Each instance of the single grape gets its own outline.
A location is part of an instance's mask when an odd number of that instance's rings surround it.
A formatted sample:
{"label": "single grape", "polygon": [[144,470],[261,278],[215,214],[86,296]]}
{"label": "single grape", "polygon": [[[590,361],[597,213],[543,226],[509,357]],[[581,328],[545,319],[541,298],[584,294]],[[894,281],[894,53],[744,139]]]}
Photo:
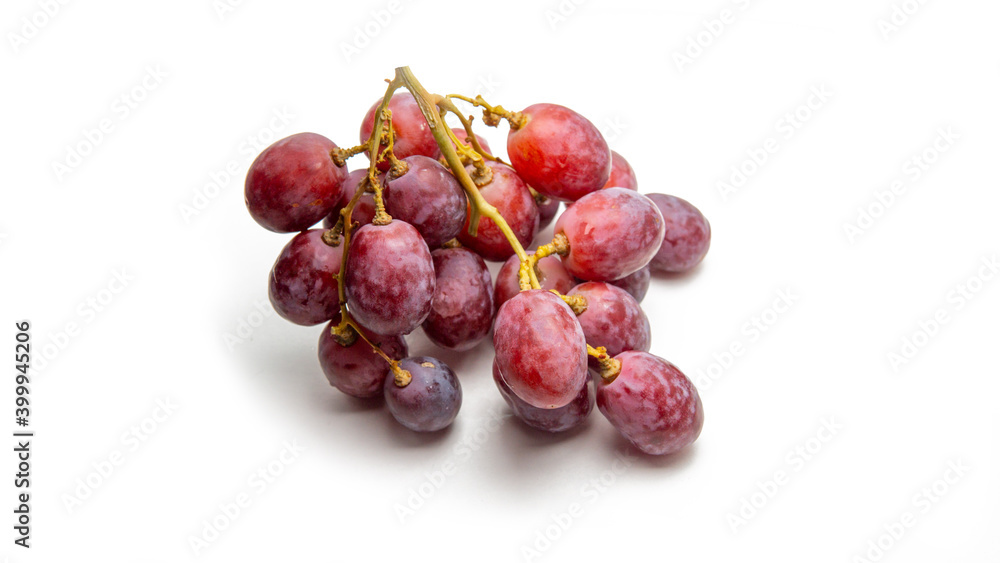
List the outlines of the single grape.
{"label": "single grape", "polygon": [[646,195],[656,204],[662,215],[665,225],[665,233],[662,246],[652,260],[650,266],[653,271],[673,273],[685,272],[693,268],[702,261],[709,249],[711,237],[711,229],[708,221],[696,207],[681,198],[669,195],[655,193]]}
{"label": "single grape", "polygon": [[398,366],[410,373],[411,379],[406,386],[400,387],[396,384],[393,376],[386,377],[384,384],[384,396],[390,413],[401,424],[412,430],[420,432],[434,432],[449,426],[457,416],[462,402],[462,392],[459,380],[449,366],[437,359],[428,357],[412,357],[403,359]]}
{"label": "single grape", "polygon": [[539,408],[557,408],[567,405],[576,397],[588,377],[586,344],[583,332],[572,311],[561,298],[546,290],[530,290],[521,292],[506,302],[497,313],[493,340],[498,364],[504,379],[514,394],[532,406]]}
{"label": "single grape", "polygon": [[515,416],[529,426],[547,432],[562,432],[577,427],[585,421],[591,412],[595,403],[595,393],[593,380],[588,379],[578,395],[569,403],[562,407],[550,409],[537,408],[525,402],[514,394],[503,378],[496,361],[493,361],[493,378],[502,396],[513,412]]}
{"label": "single grape", "polygon": [[587,309],[576,318],[583,330],[587,343],[594,347],[605,347],[609,355],[615,356],[624,351],[634,350],[649,351],[651,340],[651,332],[649,320],[635,299],[624,290],[604,282],[586,282],[573,288],[567,295],[581,295],[587,300]]}
{"label": "single grape", "polygon": [[611,171],[609,179],[603,188],[619,187],[626,188],[635,191],[639,190],[634,170],[624,157],[612,150],[611,153]]}
{"label": "single grape", "polygon": [[641,303],[647,292],[650,285],[651,272],[649,264],[639,270],[623,278],[609,282],[610,284],[623,289],[631,295],[637,302]]}
{"label": "single grape", "polygon": [[[382,394],[383,383],[390,370],[389,364],[380,356],[360,337],[350,346],[345,347],[340,345],[331,334],[331,329],[339,324],[341,320],[339,313],[324,329],[319,339],[318,354],[321,367],[330,384],[346,394],[359,398],[372,398]],[[395,361],[407,357],[408,351],[405,340],[399,335],[380,335],[364,329],[364,335]]]}
{"label": "single grape", "polygon": [[563,257],[564,266],[573,276],[590,281],[611,281],[627,276],[647,265],[656,253],[663,240],[665,226],[663,218],[653,201],[637,192],[622,188],[609,188],[589,194],[573,204],[556,221],[555,232],[565,234],[569,241],[570,249],[568,255]]}
{"label": "single grape", "polygon": [[430,248],[436,248],[457,236],[462,227],[466,215],[467,199],[461,186],[447,168],[434,159],[419,155],[403,158],[408,170],[400,176],[388,175],[383,194],[387,213],[393,217],[409,223],[419,231]]}
{"label": "single grape", "polygon": [[485,263],[480,256],[465,248],[445,248],[432,251],[432,256],[436,280],[434,295],[430,313],[422,326],[429,339],[439,346],[458,351],[464,351],[473,347],[490,333],[494,313],[492,279]]}
{"label": "single grape", "polygon": [[[426,156],[437,159],[440,155],[440,151],[429,126],[421,111],[415,98],[408,92],[401,92],[393,95],[388,105],[392,113],[392,127],[394,132],[393,153],[397,159],[403,159],[410,156],[419,155]],[[382,102],[381,98],[371,106],[365,116],[361,126],[359,135],[361,143],[367,143],[374,127],[375,114]],[[385,171],[389,169],[390,164],[387,160],[379,163],[379,169]],[[386,145],[381,145],[379,150],[380,154]]]}
{"label": "single grape", "polygon": [[[549,290],[554,289],[564,295],[577,284],[572,276],[567,272],[558,256],[550,255],[539,260],[536,265],[536,273],[541,289]],[[500,270],[496,278],[494,293],[495,306],[497,309],[513,296],[520,292],[519,273],[520,261],[516,255],[509,257]],[[529,255],[535,254],[529,251]]]}
{"label": "single grape", "polygon": [[610,177],[611,165],[611,154],[608,145],[596,126],[580,114],[563,106],[543,103],[530,106],[521,112],[526,121],[520,128],[512,128],[507,138],[507,150],[512,166],[525,181],[539,192],[551,197],[566,201],[574,201],[604,186]]}
{"label": "single grape", "polygon": [[347,257],[346,288],[349,311],[362,325],[380,334],[407,334],[420,325],[429,314],[435,287],[435,275],[429,249],[416,229],[404,221],[394,220],[387,225],[367,224],[358,229],[352,237]]}
{"label": "single grape", "polygon": [[269,276],[268,293],[271,304],[280,316],[296,324],[307,326],[315,325],[329,320],[339,313],[338,285],[336,278],[340,271],[343,251],[343,246],[330,247],[322,241],[323,230],[315,229],[298,233],[283,248],[273,266]]}
{"label": "single grape", "polygon": [[674,365],[647,352],[629,351],[615,357],[621,364],[621,373],[609,383],[602,378],[597,384],[597,404],[600,410],[623,436],[639,449],[648,454],[661,455],[677,452],[696,440],[702,429],[704,418],[702,403],[697,390],[688,378]]}
{"label": "single grape", "polygon": [[280,140],[266,148],[251,164],[245,182],[245,203],[252,217],[262,226],[274,232],[297,232],[310,228],[326,216],[341,198],[343,189],[342,185],[347,176],[347,169],[334,165],[329,152],[338,147],[331,140],[314,133],[299,133]]}
{"label": "single grape", "polygon": [[[529,246],[537,232],[539,221],[539,211],[527,186],[511,167],[495,162],[490,161],[485,164],[492,169],[493,176],[491,182],[480,188],[480,193],[487,202],[493,205],[508,224],[522,246]],[[486,260],[501,261],[514,254],[513,248],[493,221],[485,217],[481,217],[476,236],[468,234],[470,207],[463,227],[458,237],[461,243],[479,254]],[[468,170],[470,174],[475,170],[469,165]]]}
{"label": "single grape", "polygon": [[[452,130],[460,141],[468,147],[473,148],[467,133],[464,128],[458,127],[460,128],[452,128]],[[487,142],[482,136],[475,134],[475,136],[481,147],[489,154],[494,155]]]}
{"label": "single grape", "polygon": [[[349,203],[363,178],[367,175],[367,169],[359,169],[350,172],[344,183],[343,195],[340,200],[323,221],[324,229],[331,229],[340,218],[340,213]],[[352,213],[352,222],[362,225],[368,224],[374,219],[376,209],[373,192],[364,192]],[[384,185],[385,173],[379,175],[380,185]]]}
{"label": "single grape", "polygon": [[538,230],[540,231],[549,225],[553,220],[558,212],[560,204],[560,201],[546,196],[542,196],[542,200],[540,204],[536,199],[536,203],[539,209],[540,219]]}

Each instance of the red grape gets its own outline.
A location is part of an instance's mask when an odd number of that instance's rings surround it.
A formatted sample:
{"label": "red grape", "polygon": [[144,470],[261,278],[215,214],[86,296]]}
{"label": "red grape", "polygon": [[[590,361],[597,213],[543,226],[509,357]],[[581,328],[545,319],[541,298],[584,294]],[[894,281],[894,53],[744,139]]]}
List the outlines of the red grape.
{"label": "red grape", "polygon": [[[559,256],[549,256],[539,259],[536,265],[536,273],[541,289],[549,290],[554,289],[564,295],[577,284],[563,266]],[[520,291],[519,275],[520,261],[516,255],[509,257],[497,274],[494,295],[497,310],[504,303]],[[529,251],[529,255],[535,254]]]}
{"label": "red grape", "polygon": [[430,248],[435,248],[456,237],[462,228],[466,213],[467,199],[461,186],[447,168],[432,158],[416,155],[403,159],[409,169],[398,178],[389,173],[383,194],[387,213],[393,217],[409,223],[419,231]]}
{"label": "red grape", "polygon": [[493,361],[493,378],[502,396],[517,417],[527,425],[542,431],[553,432],[562,432],[577,427],[586,420],[593,408],[595,401],[595,393],[593,380],[588,379],[578,395],[569,403],[562,407],[550,409],[537,408],[527,403],[514,394],[504,380],[496,361]]}
{"label": "red grape", "polygon": [[623,278],[609,282],[610,284],[623,289],[631,295],[637,302],[641,303],[647,292],[650,284],[651,273],[649,264],[639,270]]}
{"label": "red grape", "polygon": [[316,229],[297,233],[282,250],[273,266],[269,277],[268,292],[271,305],[280,316],[294,323],[307,326],[319,324],[332,318],[339,313],[338,283],[336,277],[340,271],[343,250],[342,246],[330,247],[322,241],[323,230]]}
{"label": "red grape", "polygon": [[[485,164],[492,169],[493,177],[491,182],[480,188],[480,193],[487,202],[494,206],[510,227],[522,246],[529,246],[537,232],[539,220],[539,211],[527,186],[511,167],[491,161]],[[481,217],[476,236],[468,234],[469,220],[468,215],[458,238],[462,244],[478,253],[486,260],[501,261],[514,254],[513,248],[493,221],[485,217]],[[467,168],[471,174],[474,170],[471,166]]]}
{"label": "red grape", "polygon": [[624,351],[633,350],[648,351],[651,343],[650,325],[647,317],[635,299],[622,289],[603,282],[586,282],[573,288],[567,295],[582,295],[587,301],[587,309],[577,317],[588,343],[595,347],[605,347],[609,355],[614,356]]}
{"label": "red grape", "polygon": [[609,188],[592,193],[578,200],[557,219],[555,233],[564,233],[569,241],[570,251],[562,260],[568,272],[579,278],[590,281],[609,281],[622,278],[646,266],[656,253],[663,240],[665,226],[660,212],[652,201],[639,193],[623,188]]}
{"label": "red grape", "polygon": [[299,133],[277,141],[262,152],[250,166],[245,183],[245,203],[252,217],[262,226],[274,232],[296,232],[310,228],[326,216],[341,198],[344,180],[347,176],[347,169],[334,165],[329,152],[338,146],[321,135],[310,133]]}
{"label": "red grape", "polygon": [[458,351],[468,350],[480,342],[490,332],[494,312],[492,279],[485,263],[480,256],[465,248],[446,248],[433,251],[432,256],[436,278],[435,290],[430,313],[422,326],[425,333],[431,341],[442,347]]}
{"label": "red grape", "polygon": [[380,334],[407,334],[421,324],[429,314],[435,287],[435,276],[431,256],[426,244],[414,227],[402,221],[394,220],[387,225],[368,224],[360,227],[351,238],[347,261],[346,288],[349,311],[362,325]]}
{"label": "red grape", "polygon": [[411,357],[401,361],[398,366],[411,374],[411,380],[406,386],[400,387],[395,384],[393,376],[386,377],[384,384],[384,395],[389,411],[398,422],[412,430],[420,432],[434,432],[449,426],[457,416],[462,402],[462,392],[459,380],[449,366],[434,358],[426,357]]}
{"label": "red grape", "polygon": [[[360,398],[368,398],[380,396],[383,391],[383,383],[390,370],[389,364],[373,350],[369,344],[359,337],[351,346],[343,347],[331,336],[331,328],[338,325],[341,319],[338,314],[324,329],[319,340],[318,354],[321,367],[330,384],[346,394]],[[397,361],[407,356],[408,350],[405,340],[399,335],[380,335],[364,329],[365,336],[388,356]]]}
{"label": "red grape", "polygon": [[532,406],[539,408],[555,408],[565,406],[576,397],[588,377],[586,344],[583,332],[572,311],[561,298],[546,290],[529,290],[521,292],[506,302],[497,313],[493,340],[496,353],[496,360],[504,379],[514,394]]}
{"label": "red grape", "polygon": [[634,170],[624,157],[615,151],[611,151],[611,169],[610,178],[604,186],[604,188],[619,187],[626,188],[635,191],[639,190]]}
{"label": "red grape", "polygon": [[611,167],[611,156],[609,148],[600,131],[588,120],[578,113],[563,106],[543,103],[530,106],[521,112],[527,121],[520,127],[510,131],[507,141],[507,151],[513,167],[527,183],[543,194],[560,200],[573,201],[604,186],[609,179]]}
{"label": "red grape", "polygon": [[659,455],[676,452],[695,441],[701,432],[704,418],[702,403],[697,390],[688,378],[672,364],[647,352],[629,351],[615,357],[622,363],[621,372],[610,384],[602,378],[597,384],[597,404],[600,410],[617,429],[633,444],[645,453]]}
{"label": "red grape", "polygon": [[[392,113],[392,127],[394,132],[393,153],[397,159],[403,159],[410,156],[419,155],[426,156],[437,159],[440,155],[440,151],[429,126],[419,107],[415,98],[408,92],[401,92],[393,95],[388,106]],[[374,127],[375,114],[382,102],[381,98],[371,106],[365,117],[361,126],[359,135],[361,143],[367,143]],[[385,171],[389,169],[390,165],[389,161],[384,161],[379,164],[379,169]],[[386,145],[381,145],[379,150],[380,154]]]}
{"label": "red grape", "polygon": [[665,225],[665,233],[662,245],[650,264],[651,269],[658,272],[678,273],[690,270],[702,261],[709,249],[711,237],[711,231],[709,223],[702,213],[694,206],[681,198],[669,195],[655,193],[646,195],[656,204],[662,215]]}
{"label": "red grape", "polygon": [[540,216],[540,220],[538,229],[541,230],[548,226],[553,220],[558,212],[560,204],[560,201],[546,196],[544,200],[541,204],[535,203],[538,207]]}

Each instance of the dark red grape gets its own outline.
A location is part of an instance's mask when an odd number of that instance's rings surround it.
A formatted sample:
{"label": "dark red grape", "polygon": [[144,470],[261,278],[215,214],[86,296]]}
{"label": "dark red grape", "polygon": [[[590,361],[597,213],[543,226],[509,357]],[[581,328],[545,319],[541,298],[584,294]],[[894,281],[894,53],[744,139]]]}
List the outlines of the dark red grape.
{"label": "dark red grape", "polygon": [[503,379],[496,361],[493,361],[493,378],[502,396],[517,418],[529,426],[546,432],[561,432],[569,430],[578,426],[586,420],[593,408],[595,401],[595,393],[593,380],[588,379],[578,395],[569,403],[562,407],[551,409],[544,409],[535,407],[527,403],[515,395]]}
{"label": "dark red grape", "polygon": [[542,103],[530,106],[521,112],[527,121],[520,127],[510,131],[507,141],[507,150],[512,166],[527,183],[544,195],[566,201],[574,201],[604,186],[610,177],[611,165],[611,155],[609,147],[599,130],[586,118],[574,111],[562,106]]}
{"label": "dark red grape", "polygon": [[[380,396],[383,391],[383,383],[390,370],[389,364],[371,348],[369,344],[359,337],[351,346],[345,347],[338,344],[331,334],[331,328],[338,325],[341,319],[338,314],[324,329],[319,339],[318,354],[321,367],[330,384],[348,395],[360,398],[368,398]],[[395,361],[407,357],[408,351],[405,340],[399,335],[379,335],[364,329],[364,335]]]}
{"label": "dark red grape", "polygon": [[[563,295],[577,284],[572,276],[567,272],[558,256],[550,255],[539,260],[536,265],[536,273],[541,289],[549,290],[554,289]],[[510,257],[499,270],[496,280],[494,295],[497,310],[504,303],[520,291],[519,276],[520,261],[516,255]],[[529,251],[529,255],[535,254]]]}
{"label": "dark red grape", "polygon": [[[512,168],[499,163],[490,161],[485,164],[492,169],[493,177],[491,182],[480,188],[480,193],[486,201],[495,207],[508,224],[522,246],[529,246],[537,232],[539,221],[539,211],[527,186]],[[480,220],[476,237],[468,234],[469,220],[468,215],[458,238],[461,243],[479,254],[486,260],[501,261],[514,254],[513,248],[493,221],[483,216]],[[473,171],[471,165],[468,169],[470,175]]]}
{"label": "dark red grape", "polygon": [[611,171],[609,179],[603,188],[619,187],[626,188],[634,191],[638,190],[637,180],[634,171],[625,158],[615,151],[611,151]]}
{"label": "dark red grape", "polygon": [[460,184],[447,168],[432,158],[416,155],[403,159],[409,169],[398,178],[389,173],[383,194],[387,213],[393,217],[409,223],[419,231],[430,248],[436,248],[457,236],[463,225],[466,216],[467,198]]}
{"label": "dark red grape", "polygon": [[384,380],[384,395],[389,411],[398,422],[412,430],[420,432],[431,432],[440,430],[450,425],[458,414],[462,401],[462,394],[460,382],[450,367],[435,358],[425,357],[411,357],[401,361],[398,366],[411,374],[410,383],[403,387],[397,386],[392,375]]}
{"label": "dark red grape", "polygon": [[[472,146],[467,133],[464,128],[452,128],[452,130],[460,141],[467,146],[471,148]],[[486,140],[481,135],[475,134],[476,138],[483,149],[488,153],[492,155],[493,154]]]}
{"label": "dark red grape", "polygon": [[682,449],[696,440],[701,431],[704,418],[702,403],[697,390],[691,382],[676,366],[647,352],[629,351],[615,357],[622,363],[621,373],[610,383],[602,379],[597,383],[597,404],[600,410],[616,428],[634,445],[645,453],[656,455],[673,453]]}
{"label": "dark red grape", "polygon": [[540,204],[536,203],[538,206],[540,216],[540,220],[538,230],[541,230],[548,226],[553,220],[558,212],[560,204],[558,200],[545,196],[544,201]]}
{"label": "dark red grape", "polygon": [[[333,227],[340,218],[340,213],[349,203],[363,178],[367,175],[367,169],[359,169],[350,172],[344,183],[343,195],[340,200],[323,221],[324,228],[329,229]],[[375,215],[375,206],[374,193],[367,192],[362,195],[352,214],[352,222],[362,225],[370,223]],[[379,175],[380,185],[385,185],[384,173]]]}
{"label": "dark red grape", "polygon": [[651,340],[649,320],[635,299],[624,290],[604,282],[586,282],[573,288],[567,295],[581,295],[587,300],[587,309],[576,318],[583,330],[587,343],[594,347],[605,347],[609,355],[615,356],[624,351],[634,350],[649,351]]}
{"label": "dark red grape", "polygon": [[270,272],[268,290],[270,302],[280,316],[294,323],[306,326],[315,325],[329,320],[339,313],[338,284],[336,278],[340,271],[343,250],[342,245],[333,248],[322,241],[323,230],[315,229],[298,233],[283,248]]}
{"label": "dark red grape", "polygon": [[347,260],[346,289],[349,310],[356,320],[366,327],[380,334],[407,334],[421,324],[429,314],[435,287],[435,276],[431,256],[426,244],[414,227],[402,221],[394,220],[387,225],[367,224],[358,229],[351,239]]}
{"label": "dark red grape", "polygon": [[310,228],[326,216],[342,196],[342,185],[347,176],[347,169],[334,165],[329,152],[338,146],[323,136],[313,133],[299,133],[277,141],[262,152],[250,166],[245,183],[245,203],[252,217],[262,226],[274,232],[296,232]]}
{"label": "dark red grape", "polygon": [[555,227],[555,233],[564,233],[568,239],[570,248],[568,255],[563,257],[564,266],[573,276],[590,281],[609,281],[622,278],[646,266],[656,253],[663,240],[665,226],[663,218],[653,201],[637,192],[622,188],[610,188],[591,193],[573,204],[558,218]]}
{"label": "dark red grape", "polygon": [[709,249],[711,237],[711,231],[709,223],[702,213],[694,206],[681,198],[669,195],[655,193],[646,195],[656,204],[662,215],[665,225],[665,233],[662,245],[650,264],[652,271],[674,273],[684,272],[693,268],[702,261]]}
{"label": "dark red grape", "polygon": [[422,326],[425,333],[431,341],[442,347],[458,351],[468,350],[480,342],[490,332],[494,312],[492,279],[485,263],[480,256],[465,248],[447,248],[434,250],[432,256],[436,278],[435,290],[430,313]]}
{"label": "dark red grape", "polygon": [[506,302],[497,313],[493,340],[496,353],[496,361],[505,381],[514,394],[532,406],[539,408],[557,408],[567,405],[576,397],[588,377],[586,344],[583,332],[572,311],[561,298],[546,290],[529,290],[521,292]]}
{"label": "dark red grape", "polygon": [[[437,159],[440,155],[440,151],[429,126],[420,109],[415,98],[408,92],[400,92],[393,95],[388,105],[392,113],[392,125],[394,133],[393,152],[397,159],[403,159],[410,156],[419,155],[426,156]],[[381,98],[369,108],[360,129],[360,143],[367,143],[374,127],[375,114],[382,102]],[[389,169],[390,164],[387,160],[379,164],[379,169],[385,171]],[[384,149],[385,145],[381,145],[380,150]]]}
{"label": "dark red grape", "polygon": [[623,289],[631,295],[637,302],[641,303],[649,288],[651,275],[650,267],[647,265],[639,270],[623,278],[609,282],[610,284]]}

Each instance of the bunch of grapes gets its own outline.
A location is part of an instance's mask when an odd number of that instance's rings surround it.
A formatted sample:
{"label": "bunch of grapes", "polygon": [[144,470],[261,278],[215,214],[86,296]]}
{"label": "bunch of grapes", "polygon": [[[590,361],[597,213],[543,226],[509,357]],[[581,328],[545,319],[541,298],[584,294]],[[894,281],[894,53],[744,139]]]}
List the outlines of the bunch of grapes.
{"label": "bunch of grapes", "polygon": [[[548,432],[563,432],[583,423],[595,406],[637,448],[651,454],[669,454],[696,440],[703,425],[703,406],[693,383],[673,364],[650,353],[650,322],[640,306],[654,272],[687,272],[701,261],[709,248],[710,226],[698,209],[680,198],[662,194],[639,194],[634,171],[586,118],[565,106],[543,103],[512,112],[479,97],[429,95],[406,67],[400,67],[382,99],[374,103],[361,122],[359,145],[343,149],[319,134],[300,133],[281,140],[264,150],[249,168],[244,197],[252,217],[271,232],[297,233],[282,250],[269,276],[269,298],[279,316],[299,325],[326,324],[319,338],[319,362],[331,385],[352,397],[383,397],[392,417],[414,431],[430,432],[444,429],[456,419],[462,400],[460,380],[449,366],[434,357],[409,357],[405,336],[420,327],[435,345],[452,351],[468,351],[493,332],[493,381],[516,416],[529,426]],[[473,118],[460,111],[455,101],[481,108],[486,126],[508,123],[507,163],[491,154],[488,143],[472,131]],[[554,237],[529,254],[525,249],[555,218]],[[346,160],[367,153],[369,166],[348,172]],[[504,261],[494,281],[485,261]],[[450,128],[449,116],[462,126]],[[567,209],[556,219],[562,201]]]}

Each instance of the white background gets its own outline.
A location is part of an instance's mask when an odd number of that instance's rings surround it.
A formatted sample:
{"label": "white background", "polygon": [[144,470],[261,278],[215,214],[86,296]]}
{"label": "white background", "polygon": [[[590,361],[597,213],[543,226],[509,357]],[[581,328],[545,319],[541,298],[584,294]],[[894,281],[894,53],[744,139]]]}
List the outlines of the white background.
{"label": "white background", "polygon": [[[10,561],[522,560],[830,561],[997,561],[1000,557],[1000,439],[997,414],[1000,281],[983,264],[999,252],[997,172],[1000,65],[996,2],[916,0],[648,2],[430,2],[242,2],[220,13],[221,2],[69,2],[43,17],[45,1],[4,2],[0,234],[3,343],[13,349],[15,320],[31,319],[34,357],[31,550],[13,545],[14,453],[1,456],[3,548]],[[436,354],[452,364],[461,377],[466,402],[451,432],[419,437],[396,425],[383,407],[353,402],[327,385],[315,358],[319,327],[297,327],[267,312],[265,277],[286,236],[265,232],[251,220],[242,203],[242,181],[257,143],[305,130],[324,134],[342,145],[355,144],[362,115],[403,63],[433,92],[476,94],[515,110],[536,102],[560,102],[589,116],[635,167],[642,191],[678,194],[699,206],[713,223],[712,252],[692,276],[655,280],[644,304],[653,324],[653,351],[681,366],[700,386],[707,416],[697,445],[665,460],[638,456],[597,413],[583,430],[566,436],[538,435],[510,417],[489,376],[490,343],[465,356],[438,352],[419,335],[410,337],[410,352]],[[190,543],[214,520],[227,528],[197,553]],[[14,431],[12,374],[2,393],[4,425]],[[740,165],[754,173],[732,194],[719,191]],[[744,162],[770,139],[777,148],[760,167]],[[957,137],[943,153],[925,152],[949,128]],[[222,510],[242,493],[250,502],[231,520]],[[71,146],[86,152],[77,166],[60,172]],[[281,474],[265,485],[251,475],[267,467]],[[86,140],[103,119],[110,128],[96,144]],[[852,236],[862,208],[877,216]],[[792,306],[771,309],[780,292],[790,292]],[[504,132],[486,131],[494,148],[504,147]],[[787,114],[799,111],[799,127],[789,134]],[[280,462],[286,441],[303,449]],[[980,290],[959,299],[959,285]],[[914,156],[935,160],[923,171]],[[947,322],[928,325],[940,310]],[[899,180],[893,202],[884,194]],[[728,359],[733,343],[745,352]]]}

